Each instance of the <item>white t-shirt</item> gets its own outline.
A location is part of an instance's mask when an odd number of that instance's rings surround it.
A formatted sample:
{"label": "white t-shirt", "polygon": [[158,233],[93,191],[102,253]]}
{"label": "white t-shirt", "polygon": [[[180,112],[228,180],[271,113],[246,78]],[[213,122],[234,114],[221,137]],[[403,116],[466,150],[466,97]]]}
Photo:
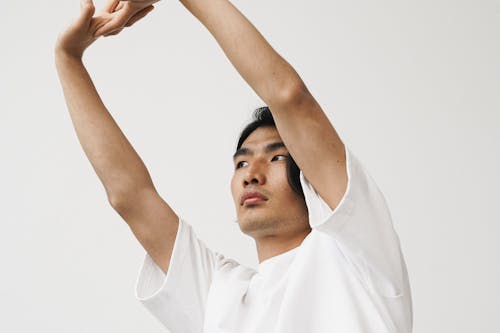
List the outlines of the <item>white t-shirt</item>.
{"label": "white t-shirt", "polygon": [[393,227],[390,213],[383,195],[355,155],[346,147],[348,182],[346,193],[333,212],[300,172],[300,179],[306,199],[312,230],[298,247],[262,261],[255,270],[208,248],[204,242],[198,239],[191,225],[181,218],[168,271],[166,276],[147,253],[139,273],[136,286],[136,298],[173,333],[203,332],[208,333],[334,333],[409,333],[412,329],[412,303],[408,276],[398,237]]}

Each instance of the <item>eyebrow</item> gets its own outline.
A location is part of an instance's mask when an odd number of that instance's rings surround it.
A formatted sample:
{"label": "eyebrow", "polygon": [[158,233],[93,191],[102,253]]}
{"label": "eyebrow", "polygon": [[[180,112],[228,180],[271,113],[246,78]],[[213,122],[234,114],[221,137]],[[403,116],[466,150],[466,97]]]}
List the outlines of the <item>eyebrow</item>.
{"label": "eyebrow", "polygon": [[[264,152],[267,153],[277,150],[281,148],[286,148],[286,147],[282,141],[278,141],[280,142],[274,142],[269,144],[264,147]],[[233,162],[238,156],[247,155],[253,155],[253,150],[252,150],[248,148],[240,148],[234,153],[233,158]]]}

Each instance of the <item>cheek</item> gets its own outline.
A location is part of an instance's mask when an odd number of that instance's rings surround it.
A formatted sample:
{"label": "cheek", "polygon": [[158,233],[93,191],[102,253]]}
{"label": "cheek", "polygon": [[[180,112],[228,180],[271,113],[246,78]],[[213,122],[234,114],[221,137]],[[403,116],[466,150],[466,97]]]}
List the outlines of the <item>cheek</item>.
{"label": "cheek", "polygon": [[283,165],[278,167],[272,169],[272,170],[269,175],[269,181],[273,182],[273,187],[277,189],[279,189],[280,193],[283,193],[279,196],[285,196],[287,197],[291,195],[292,190],[288,182],[286,167],[287,166]]}
{"label": "cheek", "polygon": [[232,197],[233,197],[233,200],[236,200],[234,196],[238,194],[237,192],[237,188],[236,186],[238,182],[238,178],[237,177],[233,175],[233,177],[231,179],[230,185]]}

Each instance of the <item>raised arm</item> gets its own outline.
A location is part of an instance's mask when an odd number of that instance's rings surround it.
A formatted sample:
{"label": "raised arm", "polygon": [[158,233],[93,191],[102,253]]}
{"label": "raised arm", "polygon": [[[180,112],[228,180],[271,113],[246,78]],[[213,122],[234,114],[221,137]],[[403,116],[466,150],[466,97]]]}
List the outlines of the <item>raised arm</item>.
{"label": "raised arm", "polygon": [[95,11],[92,1],[81,1],[81,15],[65,30],[60,34],[55,47],[55,63],[73,125],[80,143],[91,164],[105,188],[108,199],[114,209],[125,219],[139,241],[163,271],[167,270],[178,226],[178,218],[174,211],[159,196],[154,187],[150,176],[144,164],[113,119],[102,102],[82,61],[83,52],[97,39],[91,36],[99,26],[112,19],[114,14],[101,15],[99,19],[92,18]]}
{"label": "raised arm", "polygon": [[347,185],[347,176],[345,150],[343,143],[325,114],[294,69],[274,50],[252,24],[227,0],[179,0],[183,5],[210,31],[232,64],[244,79],[269,107],[275,120],[277,129],[287,148],[306,178],[313,186],[332,210],[337,206],[345,192]]}

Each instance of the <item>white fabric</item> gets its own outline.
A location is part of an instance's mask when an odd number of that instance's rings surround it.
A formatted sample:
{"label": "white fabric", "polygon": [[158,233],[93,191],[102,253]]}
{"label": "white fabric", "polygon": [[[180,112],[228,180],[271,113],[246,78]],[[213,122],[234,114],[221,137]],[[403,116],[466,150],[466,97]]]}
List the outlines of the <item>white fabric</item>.
{"label": "white fabric", "polygon": [[409,333],[412,329],[412,303],[408,276],[398,237],[393,227],[390,213],[383,195],[354,154],[346,147],[348,182],[347,190],[338,206],[333,212],[300,172],[300,178],[306,199],[312,231],[297,248],[262,261],[255,270],[210,249],[197,237],[191,225],[181,218],[168,272],[166,276],[147,253],[139,273],[136,288],[136,296],[152,314],[158,318],[172,333],[208,332],[213,333],[231,332],[240,333],[333,333]]}

